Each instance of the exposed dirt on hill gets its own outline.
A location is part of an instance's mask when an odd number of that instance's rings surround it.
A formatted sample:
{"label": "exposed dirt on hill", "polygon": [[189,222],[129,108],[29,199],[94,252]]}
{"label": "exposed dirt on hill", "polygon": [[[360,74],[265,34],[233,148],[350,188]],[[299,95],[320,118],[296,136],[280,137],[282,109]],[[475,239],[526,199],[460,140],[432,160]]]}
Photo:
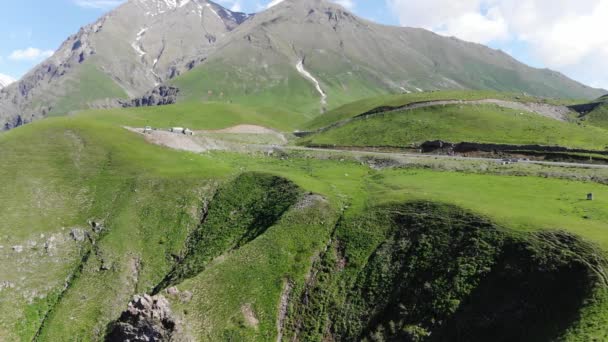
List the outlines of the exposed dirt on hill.
{"label": "exposed dirt on hill", "polygon": [[241,311],[245,319],[245,321],[247,325],[252,327],[257,328],[259,324],[259,321],[256,316],[251,304],[246,304],[241,307]]}
{"label": "exposed dirt on hill", "polygon": [[195,132],[201,134],[252,134],[269,135],[274,136],[284,143],[288,142],[286,137],[281,133],[269,128],[257,125],[242,124],[218,130],[203,130]]}
{"label": "exposed dirt on hill", "polygon": [[[220,130],[208,131],[197,131],[192,135],[187,135],[161,130],[155,130],[144,134],[142,128],[123,127],[132,132],[143,135],[147,142],[158,145],[178,150],[200,153],[211,151],[236,151],[240,152],[261,151],[266,151],[269,147],[267,141],[271,141],[281,145],[287,143],[287,140],[283,134],[261,126],[247,125],[240,125]],[[250,137],[259,135],[261,139],[254,139]],[[269,139],[262,139],[267,136]]]}
{"label": "exposed dirt on hill", "polygon": [[289,299],[293,288],[293,284],[289,281],[286,281],[284,285],[279,304],[279,312],[277,320],[277,342],[281,342],[283,340],[285,320],[287,319],[287,317],[289,306]]}
{"label": "exposed dirt on hill", "polygon": [[271,129],[262,126],[254,125],[250,125],[245,124],[241,125],[238,125],[218,130],[202,130],[197,132],[204,133],[222,133],[243,134],[272,134],[277,132]]}
{"label": "exposed dirt on hill", "polygon": [[218,139],[209,138],[202,135],[196,135],[192,136],[159,130],[155,130],[149,133],[144,134],[143,129],[139,128],[125,127],[129,131],[143,135],[146,141],[153,144],[179,150],[197,153],[201,153],[209,151],[226,150],[242,150],[243,146]]}

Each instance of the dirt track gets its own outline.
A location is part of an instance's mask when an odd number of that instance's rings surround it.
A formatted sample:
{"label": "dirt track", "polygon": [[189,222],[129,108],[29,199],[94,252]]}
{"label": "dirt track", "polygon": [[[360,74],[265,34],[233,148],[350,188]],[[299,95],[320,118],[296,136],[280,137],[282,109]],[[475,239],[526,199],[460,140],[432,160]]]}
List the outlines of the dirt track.
{"label": "dirt track", "polygon": [[[148,142],[174,149],[198,153],[214,150],[241,152],[268,152],[278,148],[286,150],[301,151],[311,151],[345,153],[358,156],[372,156],[429,158],[434,159],[469,160],[500,162],[502,159],[492,158],[468,157],[431,154],[384,152],[373,152],[367,151],[304,147],[294,146],[276,146],[234,143],[220,140],[207,138],[201,135],[197,136],[189,136],[161,131],[155,131],[150,134],[143,134],[142,129],[126,127],[125,128],[133,132],[143,135]],[[595,168],[604,169],[608,168],[608,165],[558,162],[540,161],[521,161],[522,164],[532,164],[567,167]]]}

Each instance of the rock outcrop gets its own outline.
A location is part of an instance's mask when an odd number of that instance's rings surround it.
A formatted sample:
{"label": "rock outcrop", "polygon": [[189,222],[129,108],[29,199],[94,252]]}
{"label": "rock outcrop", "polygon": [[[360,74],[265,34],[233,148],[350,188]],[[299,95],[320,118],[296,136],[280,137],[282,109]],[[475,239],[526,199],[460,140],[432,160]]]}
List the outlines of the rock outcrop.
{"label": "rock outcrop", "polygon": [[173,318],[169,303],[165,297],[161,295],[151,296],[147,295],[136,295],[128,305],[127,310],[122,313],[118,321],[113,324],[111,331],[107,336],[106,341],[169,341],[177,329],[177,321]]}
{"label": "rock outcrop", "polygon": [[170,86],[161,85],[161,86],[155,88],[144,95],[144,96],[127,101],[121,102],[122,107],[133,107],[154,106],[167,105],[176,103],[178,98],[179,90],[178,88]]}

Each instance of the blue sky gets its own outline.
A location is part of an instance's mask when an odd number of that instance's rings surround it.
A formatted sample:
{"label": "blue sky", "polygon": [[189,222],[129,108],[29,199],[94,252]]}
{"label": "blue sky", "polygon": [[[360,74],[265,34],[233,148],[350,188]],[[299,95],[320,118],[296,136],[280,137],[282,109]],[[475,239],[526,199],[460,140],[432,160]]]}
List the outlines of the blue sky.
{"label": "blue sky", "polygon": [[[392,0],[334,0],[363,17],[382,24],[422,27],[447,36],[453,36],[499,48],[526,63],[536,67],[549,67],[590,85],[608,88],[608,35],[599,33],[608,31],[608,0]],[[49,55],[70,35],[76,33],[80,27],[92,22],[124,0],[21,0],[4,2],[0,15],[0,74],[18,78]],[[267,7],[271,0],[216,0],[228,8],[249,12],[257,12]]]}

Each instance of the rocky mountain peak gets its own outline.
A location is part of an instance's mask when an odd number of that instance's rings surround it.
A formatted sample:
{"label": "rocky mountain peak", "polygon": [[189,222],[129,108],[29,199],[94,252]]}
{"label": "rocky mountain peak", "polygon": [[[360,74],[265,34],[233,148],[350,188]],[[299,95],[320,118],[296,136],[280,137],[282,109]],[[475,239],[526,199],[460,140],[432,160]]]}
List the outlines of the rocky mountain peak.
{"label": "rocky mountain peak", "polygon": [[334,28],[338,22],[350,21],[354,22],[363,23],[367,21],[358,17],[347,9],[340,5],[326,0],[284,0],[268,10],[257,15],[264,16],[266,20],[271,21],[277,18],[282,18],[290,21],[301,22],[331,23]]}

